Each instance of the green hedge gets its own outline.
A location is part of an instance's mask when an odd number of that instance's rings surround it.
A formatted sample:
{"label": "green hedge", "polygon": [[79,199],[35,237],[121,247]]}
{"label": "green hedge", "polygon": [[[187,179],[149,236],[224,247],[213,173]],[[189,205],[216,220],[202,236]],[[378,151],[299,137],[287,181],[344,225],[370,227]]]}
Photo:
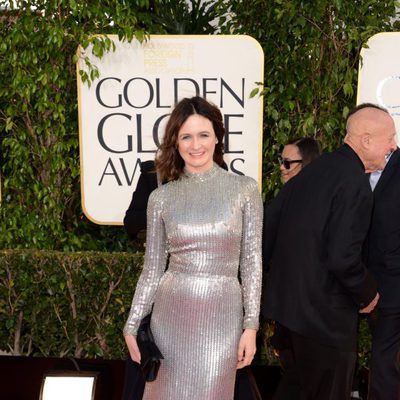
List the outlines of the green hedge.
{"label": "green hedge", "polygon": [[230,32],[250,35],[260,42],[265,54],[265,70],[262,91],[264,103],[263,170],[263,194],[266,200],[273,198],[281,185],[278,156],[289,139],[298,136],[309,136],[318,139],[324,151],[332,151],[342,143],[345,130],[345,119],[350,109],[355,106],[358,80],[358,68],[361,50],[370,37],[380,32],[391,32],[400,30],[398,2],[394,0],[389,1],[299,0],[229,0],[234,17],[227,23]]}
{"label": "green hedge", "polygon": [[[209,33],[212,29],[208,22],[223,12],[222,3],[206,10],[199,0],[194,1],[196,7],[190,9],[184,0],[105,0],[98,2],[67,0],[48,1],[44,0],[17,1],[0,0],[0,202],[0,248],[30,248],[71,251],[125,251],[135,247],[119,227],[95,225],[82,214],[80,186],[78,120],[77,99],[76,50],[80,44],[85,47],[92,43],[94,55],[101,57],[114,48],[111,40],[97,34],[115,34],[122,40],[130,41],[134,38],[142,41],[148,34],[177,33],[184,30],[188,33]],[[98,72],[93,65],[89,78],[97,77]]]}
{"label": "green hedge", "polygon": [[[7,351],[14,355],[90,358],[123,359],[127,354],[122,334],[122,328],[128,313],[132,296],[140,273],[143,259],[143,253],[124,253],[82,252],[72,253],[53,251],[23,250],[1,250],[0,255],[0,327],[0,350]],[[262,321],[259,337],[257,364],[278,364],[268,340],[274,328],[268,322]],[[362,320],[359,339],[359,366],[366,366],[369,358],[370,340],[365,320]]]}
{"label": "green hedge", "polygon": [[68,356],[93,358],[98,357],[117,359],[125,357],[126,352],[122,335],[122,328],[128,313],[135,286],[141,270],[143,254],[90,252],[70,253],[51,251],[21,250],[2,250],[0,256],[0,349],[19,355],[55,356],[59,357]]}
{"label": "green hedge", "polygon": [[[355,104],[360,50],[370,36],[382,31],[399,31],[400,23],[397,1],[292,0],[208,1],[192,0],[190,8],[185,0],[138,0],[90,2],[71,0],[47,1],[43,0],[13,1],[0,0],[0,173],[1,177],[0,248],[33,248],[72,251],[84,250],[123,251],[134,246],[118,226],[95,226],[82,213],[80,201],[79,146],[75,55],[78,44],[87,45],[93,41],[95,54],[101,56],[114,47],[111,41],[93,34],[117,34],[119,38],[129,41],[135,38],[143,40],[147,34],[178,33],[237,33],[250,35],[259,41],[265,53],[264,81],[261,86],[264,103],[263,172],[263,194],[266,200],[272,199],[281,185],[277,157],[290,137],[307,135],[317,138],[325,151],[335,149],[343,139],[345,115]],[[228,20],[214,18],[224,14],[228,7],[230,11]]]}

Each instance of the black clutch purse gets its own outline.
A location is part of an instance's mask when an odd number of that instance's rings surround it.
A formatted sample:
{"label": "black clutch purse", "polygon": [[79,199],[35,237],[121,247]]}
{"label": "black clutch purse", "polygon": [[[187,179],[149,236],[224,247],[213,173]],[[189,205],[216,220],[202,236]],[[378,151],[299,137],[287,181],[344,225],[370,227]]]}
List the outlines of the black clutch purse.
{"label": "black clutch purse", "polygon": [[160,360],[164,358],[160,351],[155,343],[153,335],[151,331],[150,325],[151,313],[149,315],[143,318],[140,324],[137,334],[137,342],[141,355],[141,361],[140,365],[144,378],[147,382],[151,382],[155,380],[160,366]]}

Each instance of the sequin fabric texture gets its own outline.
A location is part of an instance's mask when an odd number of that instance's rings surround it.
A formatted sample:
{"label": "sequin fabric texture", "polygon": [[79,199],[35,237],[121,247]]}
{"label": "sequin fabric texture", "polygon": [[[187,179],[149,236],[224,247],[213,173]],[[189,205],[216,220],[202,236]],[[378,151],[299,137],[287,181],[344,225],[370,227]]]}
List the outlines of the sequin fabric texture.
{"label": "sequin fabric texture", "polygon": [[[151,325],[155,340],[164,357],[156,381],[146,384],[144,400],[233,400],[239,338],[244,328],[258,328],[261,286],[261,270],[262,203],[256,182],[252,178],[230,174],[215,164],[210,171],[198,174],[185,173],[180,179],[164,185],[152,193],[149,200],[147,214],[148,227],[144,267],[136,289],[128,319],[124,328],[124,334],[136,334],[141,319],[150,312],[154,302]],[[168,255],[168,268],[165,273]]]}

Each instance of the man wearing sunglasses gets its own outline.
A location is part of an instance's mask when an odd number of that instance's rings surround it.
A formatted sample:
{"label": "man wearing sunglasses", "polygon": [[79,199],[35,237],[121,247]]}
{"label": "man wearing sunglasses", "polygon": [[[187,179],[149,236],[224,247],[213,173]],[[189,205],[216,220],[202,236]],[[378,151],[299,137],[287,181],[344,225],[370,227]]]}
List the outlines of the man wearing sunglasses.
{"label": "man wearing sunglasses", "polygon": [[310,400],[349,400],[356,356],[357,322],[358,312],[368,313],[372,311],[379,298],[374,280],[361,261],[361,248],[367,233],[372,209],[372,193],[365,173],[383,169],[386,163],[385,156],[396,148],[394,123],[387,111],[373,104],[362,104],[350,112],[347,121],[345,143],[335,152],[321,156],[287,183],[265,212],[263,251],[265,269],[269,269],[264,295],[263,314],[279,323],[286,330],[296,367],[291,372],[297,380],[300,388],[299,398]]}

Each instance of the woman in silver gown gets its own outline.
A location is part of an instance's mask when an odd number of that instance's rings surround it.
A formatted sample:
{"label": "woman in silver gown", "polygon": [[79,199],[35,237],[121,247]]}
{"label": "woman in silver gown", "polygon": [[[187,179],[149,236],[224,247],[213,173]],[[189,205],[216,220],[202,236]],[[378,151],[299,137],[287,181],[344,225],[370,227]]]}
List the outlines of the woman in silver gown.
{"label": "woman in silver gown", "polygon": [[[162,144],[156,159],[156,166],[160,179],[168,182],[151,193],[147,211],[147,237],[144,267],[136,289],[128,319],[124,328],[124,335],[132,360],[141,362],[135,336],[141,319],[152,311],[151,326],[155,340],[164,357],[156,380],[145,385],[144,400],[233,400],[235,370],[250,364],[256,350],[256,333],[258,326],[261,284],[261,259],[262,203],[257,184],[252,178],[231,174],[219,167],[222,162],[224,127],[219,109],[199,96],[179,102],[170,116]],[[168,269],[165,271],[168,257]]]}

